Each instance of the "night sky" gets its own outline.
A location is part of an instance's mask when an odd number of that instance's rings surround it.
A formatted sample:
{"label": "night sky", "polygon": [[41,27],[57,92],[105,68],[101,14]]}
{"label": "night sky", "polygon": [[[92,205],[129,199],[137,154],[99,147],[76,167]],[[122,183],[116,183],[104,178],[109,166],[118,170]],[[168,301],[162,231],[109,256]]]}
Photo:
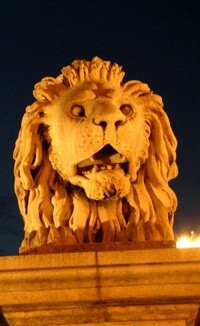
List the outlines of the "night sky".
{"label": "night sky", "polygon": [[175,235],[193,230],[200,234],[200,165],[200,24],[200,1],[131,0],[78,0],[2,0],[0,6],[0,90],[1,98],[0,121],[0,215],[0,255],[8,255],[17,254],[23,235],[23,226],[17,205],[13,189],[13,163],[12,154],[23,114],[26,106],[34,101],[32,94],[33,87],[42,77],[59,75],[62,67],[68,65],[75,59],[85,59],[89,60],[96,55],[103,59],[120,64],[126,73],[125,80],[136,79],[147,83],[154,92],[162,96],[172,127],[178,141],[177,161],[179,168],[179,176],[170,183],[178,198],[179,204],[175,217]]}

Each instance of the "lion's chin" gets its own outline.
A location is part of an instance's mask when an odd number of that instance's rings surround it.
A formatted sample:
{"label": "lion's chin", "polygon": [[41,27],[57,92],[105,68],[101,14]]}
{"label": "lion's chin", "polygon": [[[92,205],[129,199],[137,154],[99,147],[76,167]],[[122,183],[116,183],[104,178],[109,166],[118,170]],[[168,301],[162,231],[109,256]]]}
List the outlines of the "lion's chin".
{"label": "lion's chin", "polygon": [[126,176],[123,170],[119,168],[120,169],[114,170],[107,169],[97,172],[91,172],[87,174],[87,177],[78,175],[73,177],[70,181],[71,183],[80,187],[84,189],[86,195],[89,199],[96,200],[107,200],[117,198],[121,198],[127,195],[130,191],[130,180],[128,176]]}

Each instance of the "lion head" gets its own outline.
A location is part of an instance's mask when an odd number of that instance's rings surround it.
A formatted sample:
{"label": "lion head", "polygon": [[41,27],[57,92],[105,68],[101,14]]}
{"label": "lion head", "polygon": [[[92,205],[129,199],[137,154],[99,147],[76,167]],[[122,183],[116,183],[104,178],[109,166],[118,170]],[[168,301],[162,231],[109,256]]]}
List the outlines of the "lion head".
{"label": "lion head", "polygon": [[177,144],[167,116],[164,111],[161,97],[152,93],[147,84],[135,80],[123,83],[124,73],[119,65],[94,57],[91,62],[80,60],[74,61],[71,66],[64,67],[61,74],[57,78],[47,77],[35,85],[34,94],[36,101],[26,108],[14,152],[15,166],[15,190],[25,227],[25,236],[21,247],[21,251],[50,244],[69,244],[93,242],[163,240],[173,240],[173,218],[177,203],[176,196],[167,183],[177,175],[176,156],[175,152]]}

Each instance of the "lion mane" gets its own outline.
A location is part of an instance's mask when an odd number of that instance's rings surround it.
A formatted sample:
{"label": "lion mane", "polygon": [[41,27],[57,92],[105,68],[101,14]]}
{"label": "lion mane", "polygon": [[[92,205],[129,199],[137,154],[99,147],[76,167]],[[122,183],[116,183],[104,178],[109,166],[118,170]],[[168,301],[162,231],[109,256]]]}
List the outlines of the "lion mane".
{"label": "lion mane", "polygon": [[[174,213],[177,206],[176,196],[169,186],[169,180],[177,176],[176,153],[177,143],[163,106],[161,97],[152,93],[147,84],[134,80],[124,83],[122,81],[125,74],[120,66],[96,57],[90,61],[76,60],[69,66],[63,68],[61,75],[55,78],[49,77],[43,78],[35,87],[33,93],[36,101],[26,109],[14,150],[14,160],[15,190],[20,211],[24,221],[25,236],[19,251],[25,252],[31,249],[51,245],[68,245],[81,243],[170,240],[174,240],[173,229]],[[69,102],[73,104],[68,114],[63,110],[68,110]],[[120,113],[113,103],[120,103]],[[87,117],[83,109],[83,102],[87,109]],[[91,163],[91,156],[95,164]],[[66,118],[66,129],[64,124]],[[106,110],[110,110],[108,115]]]}

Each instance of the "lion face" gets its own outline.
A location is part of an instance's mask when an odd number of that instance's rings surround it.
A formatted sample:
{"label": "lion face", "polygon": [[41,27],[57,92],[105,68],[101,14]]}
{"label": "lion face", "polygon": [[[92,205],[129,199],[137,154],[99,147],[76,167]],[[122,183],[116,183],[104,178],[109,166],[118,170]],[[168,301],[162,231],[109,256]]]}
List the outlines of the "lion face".
{"label": "lion face", "polygon": [[84,83],[71,91],[67,90],[63,92],[59,99],[51,104],[45,111],[49,125],[49,134],[51,139],[50,160],[55,170],[59,172],[64,180],[68,181],[74,185],[82,187],[90,199],[99,200],[111,198],[116,196],[120,198],[128,194],[130,190],[130,182],[136,179],[137,171],[145,153],[141,153],[144,146],[145,138],[145,132],[144,117],[142,111],[138,109],[137,104],[122,88],[114,89],[107,88],[103,85],[89,84]]}
{"label": "lion face", "polygon": [[173,240],[173,218],[177,203],[177,198],[167,183],[177,175],[176,152],[177,143],[163,106],[161,97],[152,93],[146,84],[134,80],[123,84],[122,81],[124,74],[119,66],[95,57],[91,62],[83,60],[74,61],[71,66],[65,67],[57,78],[45,78],[35,86],[34,95],[38,100],[26,108],[14,153],[15,163],[15,190],[25,225],[25,236],[21,251],[25,251],[31,248],[46,246],[50,243],[67,244],[94,242],[164,240]]}

